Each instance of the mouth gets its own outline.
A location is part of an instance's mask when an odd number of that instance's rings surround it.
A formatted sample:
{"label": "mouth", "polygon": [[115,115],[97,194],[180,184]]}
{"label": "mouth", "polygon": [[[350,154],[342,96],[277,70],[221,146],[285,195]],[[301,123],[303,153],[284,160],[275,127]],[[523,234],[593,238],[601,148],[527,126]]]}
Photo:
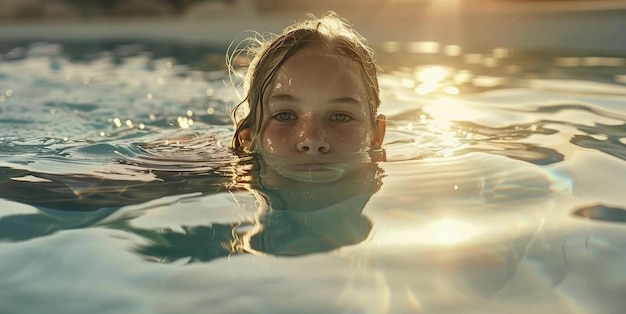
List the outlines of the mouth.
{"label": "mouth", "polygon": [[334,171],[334,169],[326,167],[326,165],[322,164],[317,164],[313,163],[315,164],[302,164],[295,166],[292,168],[294,171],[307,172],[315,172],[330,171]]}
{"label": "mouth", "polygon": [[345,171],[345,165],[333,164],[312,163],[310,164],[284,165],[277,168],[277,172],[281,175],[288,178],[303,182],[312,183],[325,183],[339,180],[343,175]]}

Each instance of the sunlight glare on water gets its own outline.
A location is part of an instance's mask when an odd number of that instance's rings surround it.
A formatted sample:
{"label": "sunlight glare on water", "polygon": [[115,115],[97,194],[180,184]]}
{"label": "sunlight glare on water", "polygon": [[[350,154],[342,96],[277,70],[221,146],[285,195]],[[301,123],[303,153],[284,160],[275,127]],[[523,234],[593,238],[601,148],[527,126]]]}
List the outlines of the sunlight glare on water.
{"label": "sunlight glare on water", "polygon": [[454,245],[469,240],[480,232],[480,228],[465,221],[454,219],[443,218],[443,219],[429,223],[418,228],[387,233],[377,238],[376,243],[387,245],[405,245],[409,244],[428,245]]}

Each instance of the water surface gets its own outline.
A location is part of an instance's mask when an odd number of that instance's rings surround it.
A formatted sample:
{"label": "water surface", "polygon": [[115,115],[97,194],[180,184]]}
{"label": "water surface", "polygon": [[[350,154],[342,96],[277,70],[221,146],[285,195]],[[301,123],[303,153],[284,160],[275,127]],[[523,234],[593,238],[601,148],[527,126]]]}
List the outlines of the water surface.
{"label": "water surface", "polygon": [[141,44],[72,42],[52,43],[11,42],[2,44],[0,63],[0,267],[0,312],[57,313],[190,313],[207,312],[296,313],[309,312],[386,313],[415,312],[438,313],[501,312],[615,313],[621,311],[626,283],[625,203],[626,146],[626,67],[624,58],[573,53],[509,51],[503,48],[475,53],[455,53],[455,47],[403,54],[380,47],[382,109],[389,119],[384,151],[376,153],[371,162],[358,163],[343,179],[326,185],[286,182],[254,157],[236,157],[229,149],[232,128],[228,114],[239,98],[222,65],[222,49],[145,42]]}

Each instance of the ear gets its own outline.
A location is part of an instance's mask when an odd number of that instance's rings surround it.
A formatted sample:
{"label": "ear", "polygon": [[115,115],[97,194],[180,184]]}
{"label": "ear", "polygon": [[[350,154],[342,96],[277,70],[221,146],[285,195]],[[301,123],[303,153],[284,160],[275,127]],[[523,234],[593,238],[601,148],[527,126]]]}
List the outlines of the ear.
{"label": "ear", "polygon": [[376,148],[380,148],[383,142],[385,136],[386,130],[386,118],[384,115],[380,114],[376,117],[376,126],[373,131],[373,135],[371,143],[371,147]]}
{"label": "ear", "polygon": [[251,150],[252,144],[252,134],[249,128],[244,128],[243,130],[242,128],[238,134],[237,139],[240,145],[240,147],[247,151]]}

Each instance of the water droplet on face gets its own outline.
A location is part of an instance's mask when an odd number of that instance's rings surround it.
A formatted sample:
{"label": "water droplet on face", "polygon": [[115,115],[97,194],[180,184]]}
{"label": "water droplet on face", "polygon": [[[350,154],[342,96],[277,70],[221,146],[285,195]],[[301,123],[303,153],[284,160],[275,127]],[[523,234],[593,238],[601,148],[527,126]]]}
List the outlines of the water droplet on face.
{"label": "water droplet on face", "polygon": [[275,148],[273,147],[273,143],[271,139],[270,138],[266,138],[265,141],[265,147],[264,147],[266,151],[271,153],[275,152]]}

